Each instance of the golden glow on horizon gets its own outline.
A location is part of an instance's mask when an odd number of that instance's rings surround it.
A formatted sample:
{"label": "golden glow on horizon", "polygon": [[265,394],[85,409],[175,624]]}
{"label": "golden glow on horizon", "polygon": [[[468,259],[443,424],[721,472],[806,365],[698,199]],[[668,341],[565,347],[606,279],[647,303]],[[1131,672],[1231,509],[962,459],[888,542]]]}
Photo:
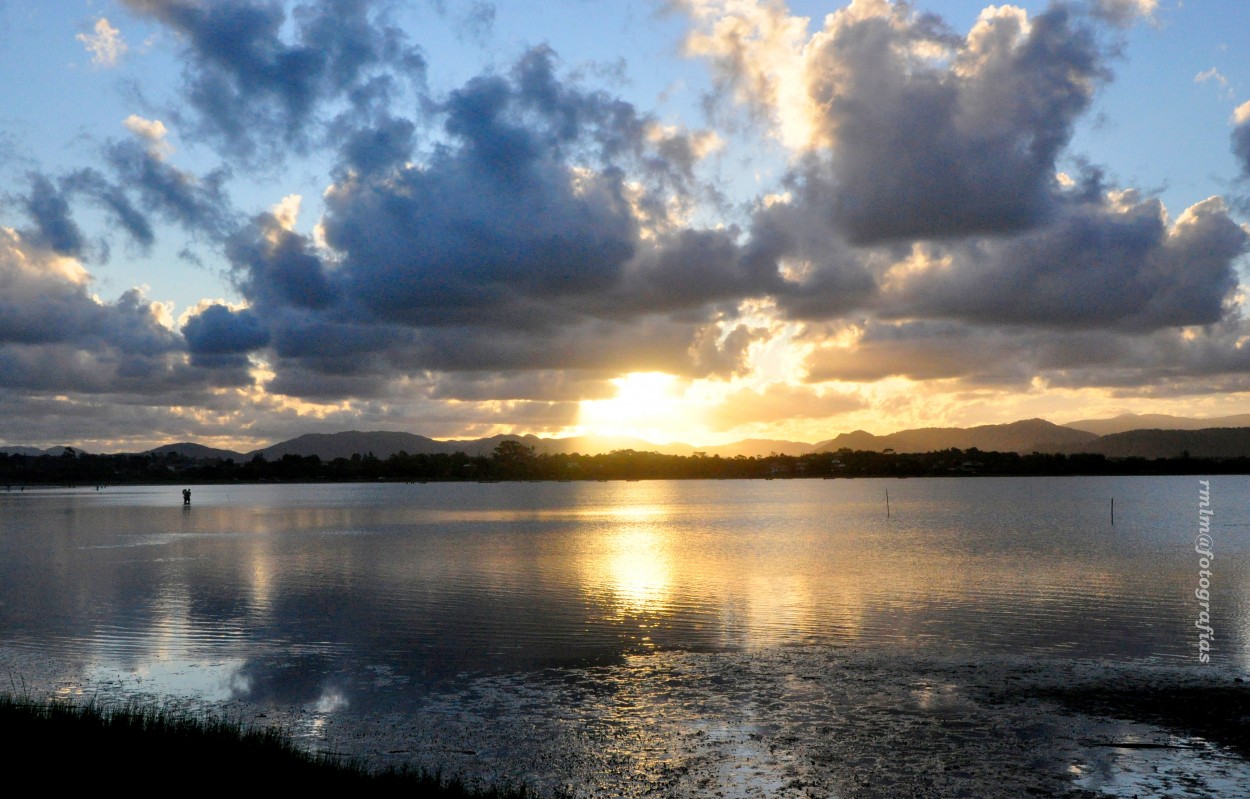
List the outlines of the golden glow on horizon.
{"label": "golden glow on horizon", "polygon": [[675,376],[657,372],[634,372],[611,381],[617,388],[616,396],[608,400],[581,400],[577,428],[590,435],[639,437],[655,443],[667,443],[687,440],[692,432],[701,430],[698,414],[687,399],[685,388]]}

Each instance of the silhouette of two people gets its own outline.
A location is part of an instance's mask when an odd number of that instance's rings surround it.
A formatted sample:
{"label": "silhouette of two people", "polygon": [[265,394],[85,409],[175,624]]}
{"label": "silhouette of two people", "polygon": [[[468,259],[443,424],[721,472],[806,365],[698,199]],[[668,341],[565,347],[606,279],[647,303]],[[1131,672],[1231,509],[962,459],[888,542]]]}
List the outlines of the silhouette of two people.
{"label": "silhouette of two people", "polygon": [[182,489],[183,505],[191,505],[191,489]]}

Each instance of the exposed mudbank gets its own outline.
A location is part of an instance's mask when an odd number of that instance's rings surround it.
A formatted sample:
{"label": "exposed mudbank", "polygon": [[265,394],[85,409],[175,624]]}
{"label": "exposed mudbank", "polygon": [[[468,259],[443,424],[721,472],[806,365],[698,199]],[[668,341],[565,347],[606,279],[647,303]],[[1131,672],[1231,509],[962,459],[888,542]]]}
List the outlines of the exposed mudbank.
{"label": "exposed mudbank", "polygon": [[806,647],[752,652],[710,653],[661,652],[628,658],[621,664],[464,679],[456,690],[424,695],[380,668],[375,690],[396,696],[395,712],[360,714],[331,692],[305,707],[272,707],[145,694],[123,675],[88,686],[75,678],[71,667],[53,675],[44,663],[38,691],[93,694],[104,699],[140,696],[287,728],[311,748],[360,757],[377,766],[413,764],[486,783],[523,782],[547,792],[562,788],[587,797],[839,797],[861,799],[905,797],[1072,797],[1156,795],[1223,798],[1249,796],[1250,688],[1221,669],[1030,658],[936,658]]}

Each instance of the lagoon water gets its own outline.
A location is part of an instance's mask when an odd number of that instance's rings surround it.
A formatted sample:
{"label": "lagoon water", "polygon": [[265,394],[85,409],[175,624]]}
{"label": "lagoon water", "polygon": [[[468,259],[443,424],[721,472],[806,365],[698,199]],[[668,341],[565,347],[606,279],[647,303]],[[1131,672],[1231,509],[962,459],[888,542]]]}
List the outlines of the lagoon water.
{"label": "lagoon water", "polygon": [[[178,486],[0,491],[0,644],[9,681],[52,693],[145,698],[246,711],[291,723],[317,745],[388,761],[415,762],[547,786],[570,785],[592,794],[888,796],[892,779],[905,786],[1003,784],[1001,775],[971,768],[933,783],[932,751],[880,763],[874,751],[944,730],[915,730],[915,718],[960,719],[974,754],[1017,710],[987,712],[974,695],[1007,672],[1080,677],[1100,668],[1186,673],[1197,670],[1198,478],[1026,478],[199,486],[184,508]],[[1214,547],[1212,668],[1230,674],[1250,671],[1250,477],[1210,477]],[[1011,771],[1051,792],[1055,785],[1116,795],[1151,787],[1124,762],[1077,750],[1065,737],[1042,762],[1021,761]],[[1021,709],[1021,725],[1064,722],[1042,719]],[[849,770],[828,765],[846,756],[860,759]],[[1242,764],[1221,765],[1238,780]]]}

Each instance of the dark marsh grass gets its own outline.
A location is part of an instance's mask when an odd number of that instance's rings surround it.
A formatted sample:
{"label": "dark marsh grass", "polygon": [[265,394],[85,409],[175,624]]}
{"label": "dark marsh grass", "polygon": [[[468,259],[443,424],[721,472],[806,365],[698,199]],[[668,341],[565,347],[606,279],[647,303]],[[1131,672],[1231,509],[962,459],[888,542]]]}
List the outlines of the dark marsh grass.
{"label": "dark marsh grass", "polygon": [[286,731],[273,727],[252,727],[228,720],[167,711],[136,704],[114,707],[56,701],[42,702],[0,694],[0,740],[4,761],[50,790],[99,789],[103,787],[201,792],[211,790],[347,790],[368,795],[390,795],[439,799],[534,799],[535,794],[524,787],[474,790],[459,781],[426,772],[412,770],[373,772],[360,763],[329,755],[310,753],[300,748]]}

